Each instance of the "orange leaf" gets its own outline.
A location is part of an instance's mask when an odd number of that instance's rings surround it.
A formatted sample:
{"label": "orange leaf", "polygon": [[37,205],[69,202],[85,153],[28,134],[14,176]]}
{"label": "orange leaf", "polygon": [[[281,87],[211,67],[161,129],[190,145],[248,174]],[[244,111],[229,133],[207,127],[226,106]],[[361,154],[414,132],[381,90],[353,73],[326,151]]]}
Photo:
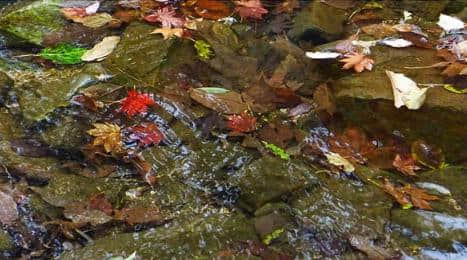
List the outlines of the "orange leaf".
{"label": "orange leaf", "polygon": [[361,54],[357,53],[353,53],[351,54],[346,54],[345,56],[346,58],[340,60],[339,62],[341,62],[345,63],[343,67],[343,69],[347,70],[352,68],[358,73],[363,72],[365,69],[371,71],[373,67],[374,61],[371,59]]}
{"label": "orange leaf", "polygon": [[257,119],[255,117],[251,116],[246,113],[242,113],[238,115],[231,115],[227,117],[228,121],[227,123],[227,127],[231,130],[235,132],[250,132],[256,130],[256,123]]}
{"label": "orange leaf", "polygon": [[393,166],[395,167],[401,172],[406,175],[412,176],[416,176],[415,172],[414,171],[421,169],[420,167],[416,165],[416,161],[410,156],[405,158],[403,158],[398,154],[397,154],[393,162]]}

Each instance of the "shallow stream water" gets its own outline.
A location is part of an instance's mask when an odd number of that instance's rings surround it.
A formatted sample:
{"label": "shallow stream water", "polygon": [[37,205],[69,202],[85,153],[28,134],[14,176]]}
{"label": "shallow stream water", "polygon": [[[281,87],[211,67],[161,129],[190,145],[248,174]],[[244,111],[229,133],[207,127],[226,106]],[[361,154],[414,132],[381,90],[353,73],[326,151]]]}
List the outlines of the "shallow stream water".
{"label": "shallow stream water", "polygon": [[[266,11],[258,18],[240,17],[233,1],[101,1],[97,12],[110,14],[114,19],[95,29],[63,18],[63,8],[88,6],[93,1],[0,1],[0,224],[0,259],[467,259],[467,95],[446,90],[442,85],[451,83],[464,90],[467,75],[459,73],[447,77],[442,68],[431,65],[444,61],[435,45],[447,34],[436,24],[441,13],[467,21],[467,2],[463,0],[423,1],[355,1],[351,0],[279,1],[261,1]],[[317,60],[308,58],[304,53],[352,48],[352,38],[367,42],[384,38],[380,26],[377,33],[361,29],[374,24],[398,25],[402,24],[418,25],[431,45],[394,48],[377,44],[365,55],[374,61],[372,69],[361,72],[342,69],[342,63],[335,59]],[[61,44],[90,49],[107,36],[121,36],[113,51],[101,61],[62,64],[41,54],[45,48],[55,48]],[[393,92],[386,70],[402,73],[418,83],[438,85],[428,90],[424,104],[417,110],[394,107]],[[174,8],[176,17],[190,19],[204,17],[185,27],[183,36],[165,39],[161,34],[150,34],[162,24],[147,17],[164,7]],[[420,34],[388,31],[395,37],[404,37],[420,44]],[[217,19],[226,9],[235,22]],[[449,35],[467,40],[465,28]],[[208,46],[204,55],[197,47],[201,40]],[[404,11],[410,11],[413,17],[404,20]],[[459,66],[466,66],[466,61],[458,60]],[[351,52],[366,52],[357,48]]]}

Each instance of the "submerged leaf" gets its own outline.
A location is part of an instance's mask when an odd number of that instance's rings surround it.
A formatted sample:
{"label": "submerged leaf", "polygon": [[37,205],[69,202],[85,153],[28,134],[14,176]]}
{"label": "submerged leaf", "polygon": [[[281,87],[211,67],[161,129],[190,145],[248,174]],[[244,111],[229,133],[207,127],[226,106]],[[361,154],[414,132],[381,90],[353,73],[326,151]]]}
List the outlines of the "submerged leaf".
{"label": "submerged leaf", "polygon": [[117,153],[122,151],[123,147],[120,130],[121,130],[119,126],[115,124],[107,123],[97,123],[93,125],[95,128],[87,131],[88,134],[95,137],[93,142],[93,146],[103,146],[106,153],[114,152]]}
{"label": "submerged leaf", "polygon": [[260,0],[241,0],[239,1],[235,1],[236,6],[235,11],[238,12],[242,19],[243,18],[262,19],[262,16],[267,13],[268,13],[268,10],[264,8]]}
{"label": "submerged leaf", "polygon": [[143,113],[147,111],[147,107],[151,105],[155,104],[155,102],[150,94],[145,93],[141,93],[135,90],[129,90],[127,96],[121,103],[121,108],[120,110],[125,113],[130,117],[140,113]]}
{"label": "submerged leaf", "polygon": [[144,147],[146,146],[159,144],[164,137],[164,136],[159,130],[157,126],[153,123],[148,123],[136,126],[130,128],[131,133],[129,137],[130,141],[138,141],[140,146]]}
{"label": "submerged leaf", "polygon": [[117,36],[108,36],[110,37],[105,37],[102,41],[97,44],[91,49],[85,52],[81,58],[84,61],[93,61],[95,60],[100,61],[102,60],[111,53],[112,53],[115,48],[119,42],[121,37]]}
{"label": "submerged leaf", "polygon": [[241,132],[239,133],[255,131],[256,129],[256,117],[250,115],[246,113],[242,113],[238,115],[231,115],[227,117],[228,121],[227,124],[227,128],[235,132]]}
{"label": "submerged leaf", "polygon": [[64,64],[68,65],[81,63],[82,62],[81,58],[88,49],[77,47],[72,46],[74,45],[66,44],[61,44],[54,48],[46,48],[42,50],[38,55],[43,58],[51,61],[57,64]]}
{"label": "submerged leaf", "polygon": [[333,152],[329,152],[325,154],[325,155],[329,163],[336,166],[341,167],[342,165],[343,170],[348,173],[354,172],[355,171],[355,167],[346,159],[344,158],[340,155],[336,153]]}
{"label": "submerged leaf", "polygon": [[205,88],[197,89],[190,89],[190,97],[194,100],[206,107],[223,114],[239,114],[247,110],[248,108],[247,104],[243,100],[241,95],[237,92],[231,91],[224,93],[209,93],[204,90]]}
{"label": "submerged leaf", "polygon": [[196,40],[194,46],[198,55],[201,59],[208,60],[214,55],[209,44],[203,40]]}
{"label": "submerged leaf", "polygon": [[273,153],[277,156],[281,158],[281,159],[288,160],[290,159],[290,155],[285,151],[281,148],[273,144],[268,143],[264,141],[261,142],[265,145],[266,149],[267,148]]}

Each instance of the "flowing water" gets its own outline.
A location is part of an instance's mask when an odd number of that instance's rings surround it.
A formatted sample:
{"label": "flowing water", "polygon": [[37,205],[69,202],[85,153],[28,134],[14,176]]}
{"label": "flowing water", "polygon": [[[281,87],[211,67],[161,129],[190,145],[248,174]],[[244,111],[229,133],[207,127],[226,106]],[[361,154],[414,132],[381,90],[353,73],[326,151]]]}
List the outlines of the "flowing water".
{"label": "flowing water", "polygon": [[[442,86],[429,89],[424,105],[418,110],[395,108],[391,86],[385,70],[403,73],[419,83],[466,82],[464,74],[446,78],[440,68],[429,66],[442,61],[435,48],[373,46],[369,55],[375,62],[372,71],[343,70],[337,60],[313,60],[306,57],[304,52],[334,49],[358,31],[360,40],[368,41],[382,38],[359,28],[373,24],[399,24],[406,9],[414,16],[404,22],[420,26],[434,45],[443,32],[436,24],[440,13],[455,15],[465,22],[467,2],[462,0],[424,1],[355,1],[351,0],[303,1],[261,1],[268,12],[260,19],[240,19],[234,24],[208,19],[234,6],[233,1],[165,1],[177,7],[177,16],[206,18],[185,30],[184,38],[166,38],[150,33],[161,25],[140,19],[160,7],[157,1],[101,1],[99,12],[113,14],[114,21],[98,28],[91,28],[64,19],[59,9],[65,6],[87,6],[90,1],[0,1],[0,224],[0,259],[150,259],[467,259],[467,130],[467,95],[447,91]],[[116,49],[102,61],[83,62],[73,65],[58,65],[38,55],[43,48],[65,43],[89,49],[105,37],[121,36]],[[194,47],[201,40],[208,44],[210,53],[204,56]],[[454,36],[467,38],[465,29]],[[130,7],[137,2],[141,7]]]}

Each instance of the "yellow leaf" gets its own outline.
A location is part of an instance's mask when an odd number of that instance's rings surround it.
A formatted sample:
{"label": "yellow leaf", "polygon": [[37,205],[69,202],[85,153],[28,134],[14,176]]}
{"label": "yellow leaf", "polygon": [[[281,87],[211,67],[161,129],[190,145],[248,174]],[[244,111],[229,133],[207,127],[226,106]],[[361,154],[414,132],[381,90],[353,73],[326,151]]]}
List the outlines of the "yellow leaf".
{"label": "yellow leaf", "polygon": [[178,37],[182,37],[183,33],[183,29],[181,28],[160,28],[155,30],[150,34],[162,34],[164,38],[165,39],[169,39],[175,36]]}
{"label": "yellow leaf", "polygon": [[97,123],[93,125],[95,128],[87,131],[88,134],[95,137],[93,144],[95,146],[103,146],[106,153],[114,152],[118,153],[118,152],[122,151],[123,147],[120,131],[121,130],[119,126],[115,124],[105,123]]}

